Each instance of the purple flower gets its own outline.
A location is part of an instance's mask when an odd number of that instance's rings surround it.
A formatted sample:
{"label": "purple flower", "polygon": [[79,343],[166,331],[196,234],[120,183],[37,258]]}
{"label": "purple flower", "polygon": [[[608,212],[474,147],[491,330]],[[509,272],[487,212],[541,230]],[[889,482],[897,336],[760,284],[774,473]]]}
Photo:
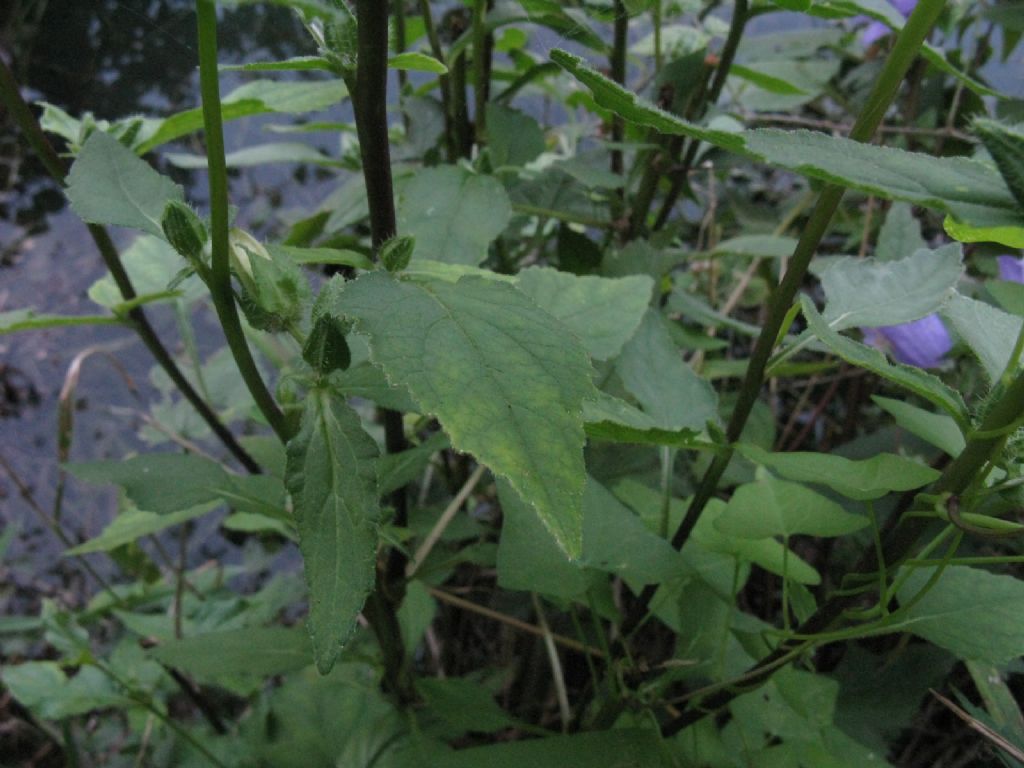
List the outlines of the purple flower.
{"label": "purple flower", "polygon": [[1002,255],[997,258],[1000,279],[1019,283],[1024,283],[1024,258],[1019,258],[1009,255]]}
{"label": "purple flower", "polygon": [[887,349],[898,362],[922,368],[935,368],[940,366],[953,345],[950,335],[938,315],[933,313],[919,320],[894,326],[864,329],[864,342],[881,349]]}
{"label": "purple flower", "polygon": [[[891,30],[889,26],[879,21],[870,20],[870,22],[862,32],[860,38],[862,45],[866,48],[870,46],[878,40],[890,34]],[[916,6],[918,0],[890,0],[891,4],[905,17],[909,16]],[[854,19],[855,22],[864,21],[869,21],[869,18],[865,16],[859,16]]]}

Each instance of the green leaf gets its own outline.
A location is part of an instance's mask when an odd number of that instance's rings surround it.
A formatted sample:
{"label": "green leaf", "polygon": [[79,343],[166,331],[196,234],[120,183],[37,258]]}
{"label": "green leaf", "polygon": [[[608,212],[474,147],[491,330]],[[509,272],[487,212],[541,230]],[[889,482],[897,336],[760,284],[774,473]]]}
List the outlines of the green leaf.
{"label": "green leaf", "polygon": [[401,234],[415,237],[417,246],[413,262],[423,259],[459,264],[478,265],[486,258],[488,246],[505,228],[511,217],[511,206],[503,186],[494,177],[475,174],[459,166],[442,166],[421,170],[401,187],[398,208],[398,224]]}
{"label": "green leaf", "polygon": [[314,318],[312,327],[302,347],[302,356],[306,363],[319,374],[328,374],[336,370],[343,370],[349,367],[351,360],[351,352],[347,343],[346,336],[349,329],[346,324],[335,317],[324,314]]}
{"label": "green leaf", "polygon": [[813,4],[813,0],[771,0],[772,3],[782,9],[789,11],[803,12],[809,10]]}
{"label": "green leaf", "polygon": [[586,591],[587,585],[585,575],[579,564],[569,561],[547,530],[534,510],[502,479],[497,484],[502,513],[502,526],[496,564],[498,585],[503,589],[536,592],[559,599],[573,599],[581,597]]}
{"label": "green leaf", "polygon": [[[167,291],[168,287],[181,272],[182,259],[164,239],[148,235],[139,235],[121,255],[121,260],[139,296],[158,295]],[[124,299],[112,277],[108,273],[91,285],[88,292],[89,298],[96,303],[115,311],[123,305]],[[187,304],[196,301],[206,293],[206,286],[194,276],[177,286],[181,301]]]}
{"label": "green leaf", "polygon": [[[935,585],[917,602],[912,605],[905,619],[896,625],[897,629],[909,631],[951,652],[961,659],[1004,664],[1024,654],[1024,581],[1008,575],[999,575],[980,569],[963,566],[951,566],[946,568]],[[922,589],[934,572],[932,568],[914,569],[898,594],[900,602],[907,602]]]}
{"label": "green leaf", "polygon": [[599,391],[595,399],[584,401],[583,414],[587,436],[593,439],[613,442],[683,447],[695,447],[696,439],[699,433],[692,429],[683,429],[675,431],[662,429],[653,418],[623,400]]}
{"label": "green leaf", "polygon": [[1022,210],[1024,210],[1024,131],[989,119],[977,118],[973,124],[974,131],[980,137],[1003,177],[1006,185],[1017,200]]}
{"label": "green leaf", "polygon": [[113,137],[101,131],[95,131],[84,144],[68,175],[66,193],[74,210],[85,222],[128,227],[141,230],[160,238],[164,237],[161,222],[166,205],[172,201],[183,201],[184,195],[181,187],[160,174]]}
{"label": "green leaf", "polygon": [[990,381],[998,381],[1007,365],[1024,321],[991,305],[956,294],[941,312],[951,323],[958,334],[980,361]]}
{"label": "green leaf", "polygon": [[488,102],[486,120],[488,145],[492,165],[496,168],[512,166],[522,166],[537,158],[546,148],[544,133],[539,124],[533,118],[518,111],[493,102]]}
{"label": "green leaf", "polygon": [[804,585],[818,585],[821,581],[821,576],[814,568],[792,551],[787,552],[783,543],[774,538],[753,538],[730,535],[721,532],[718,527],[717,519],[725,514],[726,503],[714,498],[707,506],[694,528],[692,535],[693,541],[709,551],[733,556],[740,561],[753,563],[770,572]]}
{"label": "green leaf", "polygon": [[229,65],[223,64],[218,67],[222,71],[239,71],[254,72],[277,71],[332,71],[330,62],[325,58],[317,56],[297,56],[285,60],[277,61],[252,62],[235,65]]}
{"label": "green leaf", "polygon": [[211,504],[203,504],[198,506],[164,514],[130,509],[123,511],[104,529],[100,535],[66,551],[64,555],[73,556],[99,552],[110,552],[116,548],[182,523],[204,515],[215,507]]}
{"label": "green leaf", "polygon": [[717,420],[717,397],[707,381],[698,376],[682,359],[680,351],[673,342],[663,318],[653,309],[647,311],[637,332],[624,347],[616,363],[616,369],[626,388],[637,400],[644,412],[654,420],[658,428],[671,431],[686,429],[702,432],[707,422]]}
{"label": "green leaf", "polygon": [[517,287],[541,307],[559,320],[580,339],[590,356],[598,361],[613,358],[638,329],[651,299],[654,283],[649,277],[639,275],[613,279],[594,276],[577,276],[550,268],[532,267],[518,273],[516,283]]}
{"label": "green leaf", "polygon": [[[328,156],[311,145],[299,142],[269,142],[250,146],[225,154],[225,160],[227,168],[241,168],[280,163],[305,163],[325,167],[344,167],[344,161]],[[184,169],[205,169],[207,165],[206,155],[168,152],[164,156],[171,164]]]}
{"label": "green leaf", "polygon": [[946,233],[952,238],[962,243],[990,242],[1004,245],[1013,248],[1024,248],[1024,224],[1016,222],[1009,218],[988,223],[972,224],[961,221],[952,216],[947,216],[943,222],[943,227]]}
{"label": "green leaf", "polygon": [[962,451],[966,444],[965,438],[954,420],[943,414],[933,413],[900,400],[874,395],[872,400],[895,418],[897,425],[942,450],[952,457],[956,457]]}
{"label": "green leaf", "polygon": [[449,447],[447,436],[442,432],[436,432],[419,445],[397,453],[391,453],[381,456],[378,462],[378,473],[380,480],[380,492],[382,496],[390,493],[420,477],[433,456],[439,451]]}
{"label": "green leaf", "polygon": [[615,729],[606,731],[551,737],[471,748],[432,758],[430,763],[433,768],[520,768],[573,768],[655,768],[670,764],[663,761],[656,737],[648,730]]}
{"label": "green leaf", "polygon": [[584,553],[581,563],[585,566],[620,576],[636,587],[667,582],[692,573],[692,569],[681,553],[674,549],[668,541],[652,532],[643,521],[603,486],[589,477],[584,495]]}
{"label": "green leaf", "polygon": [[706,128],[686,121],[660,109],[602,75],[574,55],[555,48],[550,57],[591,90],[598,104],[632,122],[669,135],[683,135],[750,158],[785,168],[807,176],[882,197],[906,201],[952,213],[959,219],[970,222],[981,216],[998,216],[1008,224],[1015,221],[1024,226],[1024,216],[1018,212],[1015,200],[994,168],[980,162],[960,157],[941,158],[866,144],[815,132],[762,129],[731,132]]}
{"label": "green leaf", "polygon": [[446,74],[449,68],[432,56],[421,52],[405,52],[389,57],[388,66],[393,69],[417,71],[438,74]]}
{"label": "green leaf", "polygon": [[65,468],[77,478],[93,484],[121,486],[130,500],[142,511],[163,514],[177,512],[218,500],[221,488],[230,487],[230,478],[220,465],[208,459],[192,454],[153,453],[121,460],[68,464]]}
{"label": "green leaf", "polygon": [[493,694],[481,684],[465,678],[432,679],[424,678],[416,681],[416,690],[422,697],[428,710],[461,732],[488,733],[519,725],[517,721],[509,715],[495,702]]}
{"label": "green leaf", "polygon": [[747,235],[732,238],[722,241],[715,246],[712,253],[716,255],[730,255],[749,256],[765,258],[786,258],[791,256],[797,245],[797,240],[793,238],[765,235]]}
{"label": "green leaf", "polygon": [[437,416],[457,450],[470,452],[513,486],[537,511],[547,527],[571,557],[578,557],[582,548],[582,515],[580,507],[584,479],[582,401],[591,394],[590,364],[580,343],[556,320],[538,308],[529,298],[505,283],[467,276],[454,283],[438,280],[400,281],[377,271],[346,284],[336,279],[325,289],[331,291],[325,307],[355,322],[357,330],[368,336],[373,359],[394,384],[406,387],[425,413]]}
{"label": "green leaf", "polygon": [[380,247],[379,256],[380,261],[388,272],[399,272],[407,268],[415,249],[415,239],[408,236],[396,236],[388,240]]}
{"label": "green leaf", "polygon": [[[280,113],[295,114],[324,110],[344,100],[349,94],[342,79],[282,82],[273,80],[257,80],[246,83],[222,98],[222,120],[227,121],[249,116],[268,113]],[[203,116],[201,108],[194,108],[174,115],[163,120],[152,134],[135,148],[137,154],[144,154],[161,145],[187,135],[203,128]]]}
{"label": "green leaf", "polygon": [[733,64],[729,70],[730,76],[734,76],[751,83],[771,93],[783,95],[808,95],[805,90],[780,77],[776,77],[759,70],[737,64]]}
{"label": "green leaf", "polygon": [[342,249],[319,247],[310,248],[268,243],[264,246],[273,257],[288,257],[297,264],[304,265],[310,264],[317,265],[336,265],[347,266],[358,269],[370,270],[374,268],[373,262],[365,255],[356,251]]}
{"label": "green leaf", "polygon": [[587,588],[586,568],[620,576],[636,589],[648,584],[656,584],[694,575],[694,567],[663,538],[655,534],[636,514],[593,478],[588,477],[584,493],[584,538],[583,555],[578,563],[571,563],[565,559],[530,511],[504,483],[498,484],[503,514],[502,534],[499,544],[497,564],[499,584],[506,589],[538,592],[561,599],[580,598]]}
{"label": "green leaf", "polygon": [[874,257],[883,262],[901,259],[927,248],[927,244],[922,236],[920,223],[914,216],[910,205],[901,201],[892,204],[880,229]]}
{"label": "green leaf", "polygon": [[86,714],[94,710],[114,707],[121,708],[131,706],[131,700],[117,692],[113,684],[100,670],[93,667],[84,667],[70,679],[56,662],[49,661],[23,663],[6,667],[0,674],[0,680],[18,702],[44,719],[59,719]]}
{"label": "green leaf", "polygon": [[32,309],[19,309],[0,313],[0,334],[4,334],[27,330],[48,329],[46,328],[92,325],[120,325],[124,322],[120,318],[108,316],[68,316],[45,314],[38,314]]}
{"label": "green leaf", "polygon": [[1003,310],[1017,316],[1024,316],[1024,284],[1013,281],[999,280],[991,280],[986,283],[986,288]]}
{"label": "green leaf", "polygon": [[863,501],[878,499],[893,491],[905,491],[922,487],[938,479],[940,472],[916,461],[896,454],[880,453],[866,460],[851,460],[838,455],[809,452],[772,453],[754,445],[742,444],[738,447],[741,454],[751,461],[762,465],[789,480],[828,486],[838,493],[851,499]]}
{"label": "green leaf", "polygon": [[938,378],[918,368],[890,362],[882,352],[843,336],[832,330],[817,311],[809,297],[805,295],[801,297],[802,310],[810,331],[835,354],[852,365],[866,369],[916,394],[940,407],[955,419],[959,425],[968,425],[970,421],[967,410],[961,395],[947,386]]}
{"label": "green leaf", "polygon": [[962,274],[962,247],[958,244],[950,244],[933,251],[923,249],[898,260],[882,261],[852,257],[839,257],[822,273],[821,280],[827,299],[823,315],[833,332],[853,327],[875,327],[896,325],[917,320],[935,311],[951,295]]}
{"label": "green leaf", "polygon": [[343,400],[324,390],[313,390],[307,397],[299,433],[288,443],[286,483],[293,500],[310,599],[309,625],[317,668],[323,674],[329,672],[355,628],[358,615],[374,581],[380,514],[375,463],[378,453],[376,443],[363,429],[358,416]]}
{"label": "green leaf", "polygon": [[215,683],[219,680],[236,676],[256,676],[261,678],[301,669],[311,665],[313,660],[308,633],[300,627],[251,627],[242,629],[211,633],[166,642],[150,650],[149,655],[157,661],[196,677],[204,682]]}
{"label": "green leaf", "polygon": [[724,534],[741,538],[761,539],[776,536],[786,537],[801,534],[822,537],[842,536],[869,525],[866,517],[849,513],[836,503],[798,484],[774,479],[769,479],[742,485],[736,489],[722,514],[715,521],[716,528]]}

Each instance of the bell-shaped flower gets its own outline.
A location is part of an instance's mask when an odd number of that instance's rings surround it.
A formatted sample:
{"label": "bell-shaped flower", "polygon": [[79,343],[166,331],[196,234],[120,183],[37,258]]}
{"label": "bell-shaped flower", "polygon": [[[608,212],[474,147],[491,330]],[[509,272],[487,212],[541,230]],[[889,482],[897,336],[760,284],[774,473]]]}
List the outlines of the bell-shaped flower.
{"label": "bell-shaped flower", "polygon": [[875,347],[889,351],[898,362],[922,368],[935,368],[940,366],[953,345],[949,332],[938,315],[934,313],[913,322],[892,326],[864,329],[864,341]]}
{"label": "bell-shaped flower", "polygon": [[1024,283],[1024,259],[1009,255],[1002,255],[997,258],[998,264],[999,278],[1002,280],[1020,283]]}

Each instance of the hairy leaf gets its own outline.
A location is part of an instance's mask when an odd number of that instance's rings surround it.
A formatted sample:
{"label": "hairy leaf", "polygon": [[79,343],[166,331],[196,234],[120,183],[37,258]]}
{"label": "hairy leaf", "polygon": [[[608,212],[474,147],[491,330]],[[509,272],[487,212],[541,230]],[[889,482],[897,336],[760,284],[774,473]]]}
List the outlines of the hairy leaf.
{"label": "hairy leaf", "polygon": [[1007,225],[1024,223],[1024,219],[997,171],[985,164],[965,158],[939,158],[861,143],[820,133],[763,129],[730,132],[707,128],[688,122],[660,109],[602,75],[574,55],[557,49],[551,52],[552,58],[592,91],[598,104],[632,122],[671,135],[681,135],[709,143],[719,148],[788,169],[807,176],[887,198],[907,201],[952,213],[959,219],[969,222],[984,216],[994,216]]}
{"label": "hairy leaf", "polygon": [[823,316],[833,330],[837,331],[853,327],[876,327],[902,324],[919,319],[937,310],[951,295],[962,274],[962,247],[958,244],[950,244],[934,251],[923,249],[895,261],[881,261],[842,257],[834,261],[822,275],[821,280],[827,299]]}
{"label": "hairy leaf", "polygon": [[613,358],[638,329],[651,298],[654,285],[649,277],[636,275],[622,278],[605,278],[594,276],[578,276],[548,268],[530,268],[518,273],[516,286],[569,328],[582,342],[590,356],[598,361]]}
{"label": "hairy leaf", "polygon": [[150,651],[150,656],[162,663],[193,675],[206,682],[215,682],[226,677],[252,675],[263,677],[280,674],[310,666],[313,662],[308,634],[300,628],[272,627],[250,627],[242,629],[211,633],[169,641],[158,646]]}
{"label": "hairy leaf", "polygon": [[441,166],[421,170],[401,188],[398,209],[398,224],[401,234],[415,237],[416,247],[413,262],[423,259],[459,264],[478,265],[486,258],[488,246],[504,229],[511,217],[511,207],[503,186],[493,177],[474,174],[463,168],[454,166]]}
{"label": "hairy leaf", "polygon": [[121,486],[130,500],[142,511],[166,514],[187,509],[219,499],[221,490],[231,485],[230,477],[218,464],[208,459],[192,454],[152,453],[115,461],[84,462],[66,465],[67,470],[80,479],[93,484]]}
{"label": "hairy leaf", "polygon": [[956,294],[942,312],[980,361],[990,381],[997,381],[1006,368],[1024,321],[991,305]]}
{"label": "hairy leaf", "polygon": [[102,131],[95,131],[84,144],[68,175],[66,193],[75,212],[86,222],[129,227],[163,238],[161,222],[166,205],[173,201],[184,201],[183,189],[168,178],[161,175],[116,139]]}
{"label": "hairy leaf", "polygon": [[557,321],[515,288],[501,282],[466,276],[454,283],[432,279],[401,281],[377,271],[346,284],[336,279],[326,288],[331,292],[323,306],[355,322],[357,330],[368,336],[373,359],[393,383],[407,388],[424,413],[436,415],[457,449],[472,453],[531,503],[564,550],[573,558],[582,552],[581,497],[584,483],[582,401],[592,394],[589,363],[579,342]]}
{"label": "hairy leaf", "polygon": [[317,667],[323,675],[329,672],[355,628],[357,617],[374,580],[380,514],[375,463],[378,453],[376,443],[363,429],[358,416],[342,399],[324,390],[314,390],[307,397],[300,431],[288,444],[286,483],[292,495],[310,596],[309,625]]}
{"label": "hairy leaf", "polygon": [[648,310],[638,331],[625,346],[616,363],[616,369],[627,389],[636,398],[644,412],[651,417],[659,428],[672,431],[688,429],[698,432],[702,431],[709,420],[717,420],[717,396],[706,381],[701,378],[682,359],[680,351],[672,341],[664,319],[654,310]]}

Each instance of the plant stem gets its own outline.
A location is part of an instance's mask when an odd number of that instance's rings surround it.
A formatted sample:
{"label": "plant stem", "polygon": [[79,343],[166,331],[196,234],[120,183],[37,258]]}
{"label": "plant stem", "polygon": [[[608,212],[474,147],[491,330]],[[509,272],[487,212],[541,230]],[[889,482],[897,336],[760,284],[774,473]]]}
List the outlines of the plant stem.
{"label": "plant stem", "polygon": [[[1024,373],[1018,375],[989,411],[978,431],[973,434],[964,449],[947,467],[928,492],[929,497],[945,494],[959,495],[969,488],[993,457],[999,453],[1008,438],[1005,428],[1019,417],[1024,396]],[[932,517],[915,515],[927,509],[927,502],[918,501],[922,494],[909,493],[890,518],[883,533],[881,547],[872,547],[865,551],[853,572],[859,574],[874,574],[884,565],[890,569],[905,561],[933,521]],[[845,610],[859,602],[859,594],[836,594],[824,603],[795,632],[799,638],[821,633],[840,617]],[[663,735],[669,736],[728,704],[738,693],[722,690],[700,701],[700,708],[689,708],[663,728]],[[770,654],[755,665],[742,677],[753,686],[765,682],[782,658],[788,658],[801,646],[795,639],[782,643]],[[930,1],[923,0],[919,9]],[[950,557],[938,563],[951,562]]]}
{"label": "plant stem", "polygon": [[[223,444],[249,472],[260,473],[260,466],[244,449],[183,373],[153,328],[141,306],[134,306],[127,313],[138,336],[158,364]],[[28,142],[50,175],[63,187],[67,174],[67,168],[48,140],[21,94],[13,74],[0,56],[0,99],[21,129]],[[137,294],[107,230],[102,225],[88,224],[88,230],[124,301],[129,302],[137,298]]]}
{"label": "plant stem", "polygon": [[[405,53],[407,46],[406,17],[405,0],[397,0],[394,10],[395,24],[395,54]],[[404,91],[407,81],[407,71],[399,69],[397,73],[400,94]]]}
{"label": "plant stem", "polygon": [[[724,87],[747,23],[750,17],[748,0],[736,0],[729,32],[721,53],[712,82],[705,94],[700,111],[694,113],[694,117],[700,117],[707,108],[716,104]],[[655,231],[660,230],[666,223],[673,207],[686,184],[686,179],[696,157],[701,142],[692,141],[662,205],[653,227]]]}
{"label": "plant stem", "polygon": [[486,20],[487,10],[487,0],[474,0],[473,23],[473,55],[475,114],[475,137],[478,147],[482,147],[486,142],[486,109],[488,98],[488,53]]}
{"label": "plant stem", "polygon": [[663,63],[662,38],[662,9],[661,0],[655,0],[652,9],[652,17],[655,69],[657,73],[661,71]]}
{"label": "plant stem", "polygon": [[[614,0],[613,6],[614,18],[613,46],[610,58],[610,78],[620,85],[625,85],[626,77],[626,51],[628,40],[628,30],[629,18],[623,0]],[[622,176],[624,172],[624,163],[621,145],[625,134],[625,121],[620,115],[613,115],[611,129],[611,141],[616,144],[611,151],[610,165],[612,173]],[[617,209],[613,215],[613,221],[621,217],[624,198],[624,188],[619,188]]]}
{"label": "plant stem", "polygon": [[222,123],[217,55],[217,20],[214,0],[196,0],[200,72],[200,81],[207,153],[211,218],[212,262],[210,292],[215,308],[237,368],[258,407],[281,442],[286,443],[291,435],[284,416],[265,384],[249,349],[238,314],[231,282],[229,231],[228,186]]}
{"label": "plant stem", "polygon": [[[358,55],[353,102],[369,208],[372,244],[376,255],[383,244],[395,236],[397,229],[387,121],[387,78],[388,2],[384,0],[358,0],[356,5],[358,22]],[[402,705],[414,699],[405,658],[404,645],[395,611],[403,596],[406,558],[402,548],[393,547],[383,568],[378,568],[377,587],[370,596],[364,610],[378,639],[384,659],[385,679],[388,687]],[[406,446],[402,416],[399,412],[384,409],[385,445],[388,454],[401,452]],[[407,523],[407,493],[400,487],[390,498],[396,512],[392,524],[403,528]]]}
{"label": "plant stem", "polygon": [[[449,74],[441,74],[439,79],[441,98],[445,127],[445,139],[447,150],[447,157],[449,162],[454,162],[457,157],[452,115],[451,82]],[[421,14],[432,53],[436,59],[447,66],[446,57],[433,19],[429,0],[420,0],[420,8]]]}
{"label": "plant stem", "polygon": [[[765,369],[797,292],[802,284],[811,260],[827,230],[845,190],[838,185],[827,185],[821,192],[816,205],[802,233],[783,279],[772,295],[766,320],[754,347],[740,391],[726,430],[726,445],[713,461],[698,487],[683,519],[672,540],[672,546],[678,550],[684,546],[708,502],[714,496],[719,482],[733,457],[734,445],[741,435],[764,382]],[[855,141],[865,142],[871,138],[932,26],[944,7],[944,0],[921,0],[900,35],[850,136]],[[648,585],[623,623],[623,634],[627,634],[642,622],[656,590],[656,586]]]}
{"label": "plant stem", "polygon": [[449,64],[451,81],[451,118],[454,135],[453,141],[457,157],[469,158],[472,151],[472,136],[470,128],[466,89],[467,64],[464,50],[453,57]]}

